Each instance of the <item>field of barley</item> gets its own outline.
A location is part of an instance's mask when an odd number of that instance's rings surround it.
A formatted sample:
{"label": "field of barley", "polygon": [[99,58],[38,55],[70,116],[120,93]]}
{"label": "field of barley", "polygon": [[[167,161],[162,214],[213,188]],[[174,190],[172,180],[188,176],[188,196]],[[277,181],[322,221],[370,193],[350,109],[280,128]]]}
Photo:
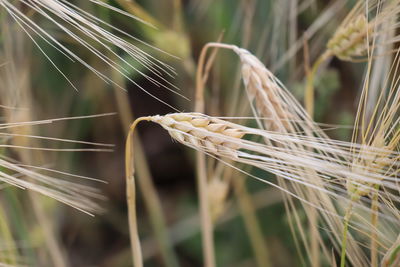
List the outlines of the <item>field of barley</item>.
{"label": "field of barley", "polygon": [[400,0],[14,0],[0,0],[0,266],[111,267],[130,266],[203,267],[400,267]]}

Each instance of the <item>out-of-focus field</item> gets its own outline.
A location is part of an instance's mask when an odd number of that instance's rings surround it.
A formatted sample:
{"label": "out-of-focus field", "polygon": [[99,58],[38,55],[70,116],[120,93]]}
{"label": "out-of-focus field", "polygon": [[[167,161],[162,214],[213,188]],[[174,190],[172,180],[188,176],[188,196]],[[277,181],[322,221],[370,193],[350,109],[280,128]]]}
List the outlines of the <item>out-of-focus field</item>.
{"label": "out-of-focus field", "polygon": [[[152,23],[155,28],[88,1],[69,1],[115,27],[103,25],[105,29],[134,43],[139,48],[174,68],[176,75],[164,75],[166,84],[177,94],[151,82],[147,77],[161,81],[159,77],[128,56],[120,48],[108,50],[92,40],[88,42],[115,61],[122,71],[130,62],[136,70],[127,67],[125,73],[136,85],[61,30],[53,23],[20,1],[15,6],[82,59],[124,88],[105,82],[78,62],[73,62],[29,30],[41,51],[9,14],[1,7],[1,90],[0,102],[7,108],[0,108],[2,122],[6,123],[109,113],[116,114],[102,117],[62,121],[36,126],[18,128],[15,133],[115,144],[112,152],[75,151],[58,151],[59,149],[86,148],[90,145],[17,138],[11,144],[53,148],[57,151],[19,150],[15,148],[1,148],[2,155],[24,163],[101,179],[107,183],[94,182],[71,177],[66,180],[83,183],[100,189],[105,198],[95,202],[105,210],[93,217],[53,200],[5,184],[0,193],[0,235],[5,242],[0,242],[0,260],[11,265],[46,266],[131,266],[131,259],[125,187],[125,139],[130,123],[136,117],[175,112],[175,110],[142,91],[140,87],[180,111],[193,112],[196,67],[200,51],[207,42],[220,41],[248,49],[260,59],[285,85],[299,101],[303,104],[306,69],[325,48],[326,42],[353,6],[353,1],[281,0],[234,0],[162,0],[131,1],[116,0],[104,2]],[[195,168],[195,152],[176,142],[157,124],[141,123],[138,131],[153,182],[160,200],[170,242],[180,266],[202,266],[203,261]],[[332,58],[324,64],[315,79],[315,120],[320,123],[345,126],[327,132],[331,138],[350,141],[366,62],[354,63]],[[291,231],[291,218],[286,213],[282,194],[279,190],[234,171],[232,176],[244,180],[250,202],[256,211],[256,217],[273,266],[310,266],[302,260]],[[206,113],[213,116],[253,117],[240,77],[239,59],[231,51],[219,50],[207,79],[205,97]],[[254,252],[238,201],[238,195],[230,184],[227,198],[221,203],[221,213],[215,220],[214,237],[217,266],[257,266]],[[164,264],[144,199],[153,197],[138,186],[137,205],[138,224],[145,266],[160,266]],[[124,30],[141,41],[128,39],[115,29]],[[275,178],[268,174],[246,169],[271,181]],[[307,221],[307,215],[299,211],[299,221]],[[49,59],[67,76],[68,80],[56,70]],[[57,243],[57,251],[51,251],[51,242]],[[256,121],[249,120],[247,124],[256,128]],[[328,261],[319,266],[331,266]]]}

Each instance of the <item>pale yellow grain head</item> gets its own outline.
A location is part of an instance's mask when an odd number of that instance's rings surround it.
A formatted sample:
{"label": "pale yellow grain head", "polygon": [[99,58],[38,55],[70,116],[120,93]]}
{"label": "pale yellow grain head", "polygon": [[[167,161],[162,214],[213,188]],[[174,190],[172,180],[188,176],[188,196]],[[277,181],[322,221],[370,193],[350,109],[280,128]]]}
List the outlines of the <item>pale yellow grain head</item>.
{"label": "pale yellow grain head", "polygon": [[367,35],[371,33],[371,28],[365,15],[360,14],[345,25],[341,25],[337,30],[331,39],[327,42],[327,49],[334,55],[342,60],[348,61],[354,59],[358,57],[366,56],[368,47]]}

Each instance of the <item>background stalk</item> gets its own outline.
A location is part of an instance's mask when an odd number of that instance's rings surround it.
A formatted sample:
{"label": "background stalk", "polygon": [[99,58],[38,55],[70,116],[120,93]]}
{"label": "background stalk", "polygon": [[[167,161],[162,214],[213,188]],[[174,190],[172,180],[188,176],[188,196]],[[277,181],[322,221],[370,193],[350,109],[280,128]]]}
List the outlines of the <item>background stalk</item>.
{"label": "background stalk", "polygon": [[316,60],[311,69],[307,74],[306,79],[306,86],[305,91],[304,102],[306,110],[311,117],[313,117],[314,111],[314,97],[315,93],[314,84],[315,76],[318,70],[320,65],[330,57],[331,55],[330,51],[327,51],[324,53]]}

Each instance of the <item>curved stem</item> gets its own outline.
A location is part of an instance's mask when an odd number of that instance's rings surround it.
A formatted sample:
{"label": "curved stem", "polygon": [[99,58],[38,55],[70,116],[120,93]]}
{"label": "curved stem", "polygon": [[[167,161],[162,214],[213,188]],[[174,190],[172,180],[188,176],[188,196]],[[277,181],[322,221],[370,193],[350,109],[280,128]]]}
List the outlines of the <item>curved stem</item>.
{"label": "curved stem", "polygon": [[314,77],[318,70],[320,65],[331,56],[331,52],[327,51],[324,53],[316,60],[311,69],[307,74],[306,88],[305,89],[304,102],[307,113],[312,117],[314,116]]}
{"label": "curved stem", "polygon": [[[237,47],[233,45],[232,45],[214,42],[210,42],[205,45],[201,51],[199,58],[198,67],[196,73],[196,78],[195,107],[195,111],[198,112],[203,112],[204,110],[204,85],[205,81],[208,77],[202,74],[204,74],[204,67],[206,71],[209,67],[205,62],[206,57],[208,49],[211,48],[220,48],[233,50]],[[216,55],[214,54],[211,56],[213,57]]]}
{"label": "curved stem", "polygon": [[[133,143],[135,148],[135,164],[137,173],[139,178],[138,181],[138,186],[141,192],[146,192],[142,195],[154,233],[154,235],[157,241],[160,253],[166,267],[174,267],[179,266],[179,262],[168,236],[166,222],[163,212],[161,202],[156,190],[153,180],[142,145],[141,141],[138,135],[134,135]],[[119,114],[124,131],[130,128],[132,121],[134,121],[132,112],[127,98],[125,92],[118,90],[120,88],[114,88],[115,96],[118,104]],[[116,80],[121,78],[118,72],[112,72]]]}
{"label": "curved stem", "polygon": [[126,191],[128,211],[129,228],[130,234],[131,249],[133,260],[133,267],[142,267],[143,265],[141,248],[139,238],[137,225],[136,206],[136,200],[135,202],[136,195],[135,191],[134,168],[134,164],[133,135],[134,131],[138,123],[145,120],[150,120],[150,117],[142,117],[135,120],[130,127],[127,137],[126,141],[125,150],[125,160],[126,182]]}

